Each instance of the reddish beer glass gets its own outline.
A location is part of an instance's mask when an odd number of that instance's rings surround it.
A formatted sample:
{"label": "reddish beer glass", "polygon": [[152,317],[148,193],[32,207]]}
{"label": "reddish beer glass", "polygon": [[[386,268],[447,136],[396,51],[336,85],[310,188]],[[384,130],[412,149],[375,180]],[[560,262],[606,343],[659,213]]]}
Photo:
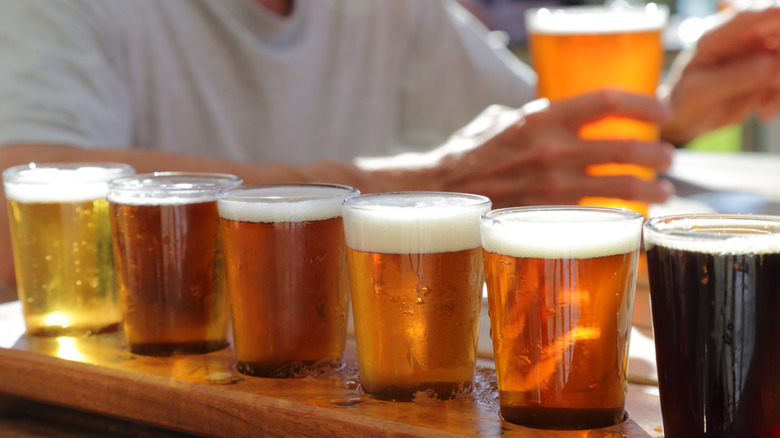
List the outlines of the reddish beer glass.
{"label": "reddish beer glass", "polygon": [[224,348],[227,344],[228,319],[222,246],[219,236],[216,194],[220,190],[240,184],[241,180],[234,175],[205,173],[158,172],[113,180],[109,184],[109,202],[117,273],[124,314],[123,326],[126,347],[133,353],[148,355],[169,355],[175,353],[204,353]]}
{"label": "reddish beer glass", "polygon": [[221,192],[218,197],[221,230],[225,247],[226,268],[237,368],[242,374],[264,377],[304,377],[334,370],[342,366],[346,340],[349,305],[349,287],[346,267],[341,205],[344,199],[360,193],[352,187],[338,185],[302,184],[243,186]]}

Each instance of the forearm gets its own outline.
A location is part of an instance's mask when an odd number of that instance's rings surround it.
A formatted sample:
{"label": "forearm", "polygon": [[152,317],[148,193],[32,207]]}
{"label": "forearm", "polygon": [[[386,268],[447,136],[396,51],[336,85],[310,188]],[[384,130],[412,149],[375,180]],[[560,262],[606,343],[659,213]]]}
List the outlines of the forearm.
{"label": "forearm", "polygon": [[[245,163],[170,153],[152,150],[132,149],[111,150],[107,149],[87,149],[63,145],[45,144],[15,144],[0,148],[0,170],[16,165],[32,162],[119,162],[128,164],[134,167],[138,173],[158,171],[196,171],[229,173],[237,175],[243,179],[245,184],[275,183],[284,182],[323,182],[344,184],[356,187],[364,193],[382,191],[412,189],[417,178],[406,178],[402,170],[391,170],[374,172],[362,170],[353,164],[333,161],[300,166],[295,166],[279,163]],[[0,196],[0,284],[15,284],[7,211],[4,196]]]}

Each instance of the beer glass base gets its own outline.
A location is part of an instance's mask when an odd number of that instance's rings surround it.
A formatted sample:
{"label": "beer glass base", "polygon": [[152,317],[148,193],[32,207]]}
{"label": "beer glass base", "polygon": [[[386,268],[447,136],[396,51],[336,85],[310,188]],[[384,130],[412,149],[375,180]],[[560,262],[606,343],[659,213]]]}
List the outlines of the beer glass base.
{"label": "beer glass base", "polygon": [[53,337],[66,336],[70,337],[87,336],[111,333],[118,331],[122,323],[117,322],[106,326],[89,327],[79,326],[69,326],[65,327],[61,326],[47,326],[27,327],[25,334],[29,336],[46,337]]}
{"label": "beer glass base", "polygon": [[418,384],[414,386],[386,386],[379,388],[371,389],[367,389],[365,385],[361,382],[361,388],[364,393],[370,397],[382,400],[400,402],[410,402],[424,399],[447,400],[455,399],[465,395],[471,395],[474,391],[474,387],[472,382],[429,382]]}
{"label": "beer glass base", "polygon": [[187,342],[183,343],[132,343],[128,344],[128,349],[131,353],[148,356],[170,356],[176,354],[203,354],[220,350],[225,348],[230,344],[223,339],[218,341]]}
{"label": "beer glass base", "polygon": [[345,362],[341,358],[328,357],[315,361],[277,362],[250,362],[238,361],[236,368],[239,373],[246,375],[255,377],[276,378],[297,378],[319,376],[340,370],[345,366]]}
{"label": "beer glass base", "polygon": [[543,429],[568,430],[594,429],[612,426],[627,420],[627,415],[622,408],[610,409],[579,409],[557,408],[513,407],[500,406],[501,417],[508,422],[532,428]]}

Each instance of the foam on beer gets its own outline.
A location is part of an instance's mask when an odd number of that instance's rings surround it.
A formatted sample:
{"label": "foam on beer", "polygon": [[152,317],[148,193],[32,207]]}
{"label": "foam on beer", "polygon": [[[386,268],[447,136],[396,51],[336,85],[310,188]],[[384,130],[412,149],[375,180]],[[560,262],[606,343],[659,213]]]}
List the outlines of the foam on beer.
{"label": "foam on beer", "polygon": [[114,191],[110,192],[108,196],[108,201],[112,203],[118,204],[140,206],[177,205],[192,204],[206,202],[215,202],[215,198],[216,190],[203,192],[177,193],[173,192],[167,193],[160,191],[154,192],[150,191],[144,192],[136,192]]}
{"label": "foam on beer", "polygon": [[82,202],[105,198],[108,192],[107,180],[124,172],[124,169],[83,166],[84,167],[62,169],[50,167],[31,168],[19,171],[13,175],[13,180],[4,182],[6,199],[26,203]]}
{"label": "foam on beer", "polygon": [[468,203],[464,203],[464,198],[456,196],[410,196],[384,197],[379,204],[372,204],[344,209],[345,240],[348,247],[359,251],[392,254],[407,254],[452,252],[480,247],[479,217],[490,209],[490,204],[474,202],[481,198],[466,198]]}
{"label": "foam on beer", "polygon": [[573,210],[528,210],[494,216],[483,220],[481,228],[483,248],[488,252],[516,257],[553,259],[572,258],[584,259],[628,253],[639,248],[641,237],[641,220],[626,220],[623,216],[601,211]]}
{"label": "foam on beer", "polygon": [[220,198],[218,202],[219,213],[222,218],[235,221],[261,223],[296,222],[324,220],[341,216],[341,204],[346,196],[355,193],[338,187],[316,186],[274,186],[241,191],[235,198],[227,197]]}
{"label": "foam on beer", "polygon": [[[666,223],[659,222],[654,225],[659,231],[645,230],[645,247],[648,249],[656,245],[678,250],[717,255],[760,254],[767,254],[780,253],[780,219],[768,220],[744,217],[739,219],[717,218],[687,218],[683,220]],[[695,229],[695,232],[683,234],[676,231],[690,231]]]}
{"label": "foam on beer", "polygon": [[619,7],[610,8],[605,12],[604,8],[586,7],[588,6],[568,8],[566,12],[559,10],[553,10],[542,8],[529,12],[527,16],[527,29],[529,33],[542,34],[580,34],[617,32],[635,32],[656,31],[663,28],[667,20],[668,10],[661,8],[651,3],[642,8],[636,7],[623,8]]}

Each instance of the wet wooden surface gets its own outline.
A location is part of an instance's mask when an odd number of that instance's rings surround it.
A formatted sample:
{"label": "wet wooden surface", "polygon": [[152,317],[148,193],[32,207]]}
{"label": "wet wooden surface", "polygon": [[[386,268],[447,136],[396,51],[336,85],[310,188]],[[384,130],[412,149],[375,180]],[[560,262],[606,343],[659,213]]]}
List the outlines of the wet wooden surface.
{"label": "wet wooden surface", "polygon": [[395,403],[376,400],[359,393],[354,344],[348,345],[348,363],[342,370],[314,378],[288,379],[268,379],[242,376],[235,372],[231,348],[205,355],[158,358],[134,355],[123,351],[119,334],[100,335],[88,338],[38,338],[25,336],[19,302],[0,304],[0,393],[11,396],[166,429],[209,436],[259,436],[266,434],[277,436],[464,436],[570,437],[659,436],[661,423],[658,397],[644,391],[653,388],[635,384],[630,385],[627,404],[628,420],[617,426],[598,430],[557,432],[529,429],[502,421],[498,415],[494,372],[487,362],[479,367],[476,394],[449,401],[422,400],[411,403]]}

